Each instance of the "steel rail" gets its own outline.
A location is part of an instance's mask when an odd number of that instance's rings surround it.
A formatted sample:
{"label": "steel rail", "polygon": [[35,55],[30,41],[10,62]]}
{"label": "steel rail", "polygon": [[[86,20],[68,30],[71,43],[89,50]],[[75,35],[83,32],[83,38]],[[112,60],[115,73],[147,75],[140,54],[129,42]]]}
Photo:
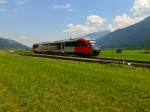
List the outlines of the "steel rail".
{"label": "steel rail", "polygon": [[75,57],[76,56],[72,57],[67,56],[55,55],[49,55],[43,54],[27,53],[17,53],[17,55],[26,56],[38,57],[45,58],[60,59],[64,60],[77,61],[85,62],[94,63],[106,64],[110,63],[121,64],[132,66],[134,66],[145,67],[150,68],[150,62],[143,61],[127,60],[118,59],[104,58],[95,58],[97,57],[91,58]]}

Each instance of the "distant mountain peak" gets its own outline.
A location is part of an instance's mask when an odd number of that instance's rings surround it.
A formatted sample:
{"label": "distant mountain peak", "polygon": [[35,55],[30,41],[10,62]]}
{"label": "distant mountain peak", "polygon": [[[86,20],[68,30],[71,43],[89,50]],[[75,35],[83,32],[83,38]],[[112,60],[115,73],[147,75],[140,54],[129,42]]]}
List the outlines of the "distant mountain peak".
{"label": "distant mountain peak", "polygon": [[8,39],[1,37],[0,38],[0,49],[28,49],[30,48],[20,43],[13,40]]}
{"label": "distant mountain peak", "polygon": [[117,30],[106,35],[101,38],[97,38],[97,43],[104,48],[120,48],[127,49],[125,48],[130,49],[145,49],[150,48],[150,17],[145,18],[143,21],[140,22],[125,28]]}
{"label": "distant mountain peak", "polygon": [[148,19],[150,20],[150,16],[146,18],[145,19],[145,20]]}

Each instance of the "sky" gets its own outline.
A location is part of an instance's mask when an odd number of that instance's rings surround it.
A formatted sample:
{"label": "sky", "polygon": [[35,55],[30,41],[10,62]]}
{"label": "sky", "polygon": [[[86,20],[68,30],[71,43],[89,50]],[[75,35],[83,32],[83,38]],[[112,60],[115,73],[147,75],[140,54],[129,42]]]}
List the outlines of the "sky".
{"label": "sky", "polygon": [[94,32],[108,30],[112,32],[118,29],[120,29],[139,22],[145,18],[150,15],[150,0],[0,0],[0,37],[12,39],[22,43],[31,47],[33,43],[48,41],[60,40],[68,38],[73,37],[73,38],[79,36]]}

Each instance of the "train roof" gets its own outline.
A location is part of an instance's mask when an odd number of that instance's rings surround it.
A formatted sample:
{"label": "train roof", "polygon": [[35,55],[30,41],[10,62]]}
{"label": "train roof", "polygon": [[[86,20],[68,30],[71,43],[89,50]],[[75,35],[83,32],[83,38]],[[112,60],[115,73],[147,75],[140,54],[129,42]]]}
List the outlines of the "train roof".
{"label": "train roof", "polygon": [[82,38],[73,38],[61,40],[55,41],[51,42],[53,41],[49,42],[43,42],[34,44],[34,45],[39,44],[43,44],[54,43],[67,42],[76,41],[80,39],[92,40],[95,41],[95,39],[91,39],[84,37],[80,37]]}

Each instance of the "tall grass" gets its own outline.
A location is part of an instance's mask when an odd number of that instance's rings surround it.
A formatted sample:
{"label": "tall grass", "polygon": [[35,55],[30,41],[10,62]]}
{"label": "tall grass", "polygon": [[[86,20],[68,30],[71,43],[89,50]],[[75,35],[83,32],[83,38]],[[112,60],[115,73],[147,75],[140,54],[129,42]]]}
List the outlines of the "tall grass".
{"label": "tall grass", "polygon": [[150,111],[150,69],[142,68],[138,68],[119,65],[106,65],[92,64],[76,62],[65,61],[50,59],[46,59],[26,57],[14,56],[0,53],[0,111],[5,112],[20,112],[47,112],[97,112],[111,112],[115,111],[120,112],[146,112]]}

